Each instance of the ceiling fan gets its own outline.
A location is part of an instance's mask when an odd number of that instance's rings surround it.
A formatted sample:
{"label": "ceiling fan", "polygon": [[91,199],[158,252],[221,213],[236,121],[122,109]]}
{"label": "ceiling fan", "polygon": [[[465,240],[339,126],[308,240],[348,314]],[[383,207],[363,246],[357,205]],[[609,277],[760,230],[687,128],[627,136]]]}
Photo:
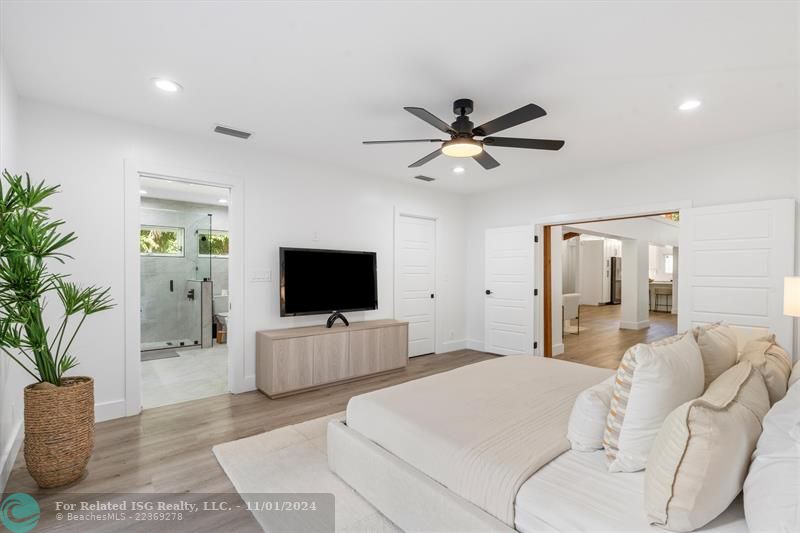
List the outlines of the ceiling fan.
{"label": "ceiling fan", "polygon": [[[455,121],[450,125],[423,108],[415,107],[404,107],[405,110],[450,136],[450,140],[430,139],[363,141],[363,144],[386,144],[424,142],[442,143],[441,147],[410,165],[410,168],[420,167],[442,154],[453,157],[472,157],[485,169],[489,170],[497,167],[501,164],[485,151],[486,146],[549,150],[558,150],[565,144],[563,140],[552,140],[500,137],[492,137],[493,134],[512,127],[545,116],[546,112],[540,107],[534,104],[527,105],[476,127],[467,117],[473,110],[473,101],[469,99],[457,99],[452,106],[457,117]],[[484,137],[478,140],[474,137]]]}

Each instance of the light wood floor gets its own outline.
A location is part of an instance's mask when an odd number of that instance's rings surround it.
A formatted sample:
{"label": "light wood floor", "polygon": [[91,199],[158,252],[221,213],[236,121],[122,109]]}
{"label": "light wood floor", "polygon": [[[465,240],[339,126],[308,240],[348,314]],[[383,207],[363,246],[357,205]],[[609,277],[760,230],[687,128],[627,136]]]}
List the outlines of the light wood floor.
{"label": "light wood floor", "polygon": [[[275,400],[270,399],[258,391],[235,395],[225,395],[146,410],[139,416],[123,418],[97,424],[95,451],[89,464],[87,477],[72,486],[54,490],[40,490],[26,471],[22,452],[18,457],[6,488],[6,493],[21,492],[32,494],[41,502],[51,501],[61,492],[94,493],[135,492],[157,492],[228,493],[236,491],[216,460],[211,449],[215,445],[342,411],[352,396],[492,358],[489,354],[468,350],[412,358],[407,368],[397,372]],[[261,531],[250,512],[243,510],[227,512],[224,529],[235,531]],[[54,525],[52,518],[43,513],[38,529],[47,530]],[[197,524],[193,531],[206,531],[208,524]]]}
{"label": "light wood floor", "polygon": [[[676,334],[677,328],[677,315],[661,312],[650,312],[650,327],[642,330],[619,330],[621,306],[617,305],[597,306],[584,306],[580,306],[581,326],[579,335],[567,333],[564,339],[565,351],[557,358],[605,368],[616,369],[624,353],[629,347],[642,342],[647,343]],[[577,321],[572,321],[572,326],[576,325]]]}

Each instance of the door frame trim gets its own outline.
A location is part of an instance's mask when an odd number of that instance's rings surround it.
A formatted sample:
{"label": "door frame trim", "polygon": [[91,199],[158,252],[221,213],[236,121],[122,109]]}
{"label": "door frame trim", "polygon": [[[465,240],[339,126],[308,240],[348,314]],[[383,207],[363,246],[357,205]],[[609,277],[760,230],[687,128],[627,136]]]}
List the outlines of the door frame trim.
{"label": "door frame trim", "polygon": [[125,355],[124,392],[125,416],[137,415],[142,411],[140,350],[141,346],[140,315],[141,293],[141,270],[138,237],[141,204],[140,177],[149,177],[222,187],[230,189],[230,200],[228,205],[229,235],[232,249],[229,258],[229,277],[230,313],[228,343],[228,389],[232,394],[254,389],[255,376],[246,376],[246,363],[244,333],[245,302],[244,279],[244,242],[245,196],[243,179],[235,175],[212,173],[168,165],[125,159],[123,163],[124,213],[124,287]]}
{"label": "door frame trim", "polygon": [[434,242],[433,251],[434,273],[433,288],[435,296],[434,301],[433,333],[434,349],[433,354],[442,353],[446,350],[441,346],[438,337],[439,328],[438,325],[440,313],[439,312],[439,303],[440,299],[438,290],[439,284],[439,263],[438,259],[439,253],[439,215],[435,214],[403,209],[395,206],[394,210],[393,225],[393,250],[394,254],[393,261],[393,318],[399,321],[399,287],[398,264],[399,255],[398,244],[398,223],[401,217],[405,217],[426,220],[430,220],[434,222]]}
{"label": "door frame trim", "polygon": [[[693,207],[693,202],[689,200],[678,200],[670,202],[634,207],[613,208],[580,213],[552,215],[540,218],[534,221],[535,234],[542,237],[536,245],[535,257],[543,257],[542,269],[535,269],[534,287],[542,287],[542,298],[535,300],[534,337],[544,339],[533,354],[552,357],[552,275],[550,259],[550,227],[593,222],[597,222],[654,216],[667,213],[676,212]],[[545,241],[549,242],[545,249]]]}

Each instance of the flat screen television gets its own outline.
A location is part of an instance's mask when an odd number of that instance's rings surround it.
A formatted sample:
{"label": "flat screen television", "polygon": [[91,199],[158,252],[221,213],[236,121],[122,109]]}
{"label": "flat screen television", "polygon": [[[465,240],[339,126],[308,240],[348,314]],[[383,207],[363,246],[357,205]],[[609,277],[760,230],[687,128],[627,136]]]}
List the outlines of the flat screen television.
{"label": "flat screen television", "polygon": [[374,310],[378,308],[377,289],[377,265],[376,252],[293,248],[281,248],[280,249],[280,313],[282,317],[352,311]]}

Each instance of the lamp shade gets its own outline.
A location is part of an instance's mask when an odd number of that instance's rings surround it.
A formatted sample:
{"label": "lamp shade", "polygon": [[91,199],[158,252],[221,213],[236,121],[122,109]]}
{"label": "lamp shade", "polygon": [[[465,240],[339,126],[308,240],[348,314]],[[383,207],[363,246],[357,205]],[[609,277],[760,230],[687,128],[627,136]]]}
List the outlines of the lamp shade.
{"label": "lamp shade", "polygon": [[785,277],[784,282],[784,315],[796,317],[800,317],[800,277]]}

